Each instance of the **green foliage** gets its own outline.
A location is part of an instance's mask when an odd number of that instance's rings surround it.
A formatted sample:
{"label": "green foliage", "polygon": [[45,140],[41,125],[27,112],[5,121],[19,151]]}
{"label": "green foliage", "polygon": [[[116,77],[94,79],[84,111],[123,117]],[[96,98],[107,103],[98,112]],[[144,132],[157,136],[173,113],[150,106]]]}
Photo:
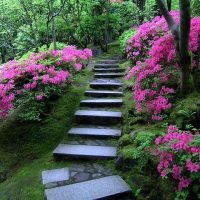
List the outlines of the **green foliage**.
{"label": "green foliage", "polygon": [[120,52],[124,54],[125,54],[125,50],[127,45],[128,39],[129,39],[135,35],[136,31],[136,30],[132,28],[128,30],[123,33],[119,38],[120,48]]}
{"label": "green foliage", "polygon": [[184,129],[187,127],[185,126],[191,125],[194,127],[199,127],[198,122],[198,121],[200,114],[200,109],[198,104],[200,96],[198,93],[193,93],[189,95],[186,98],[178,100],[175,105],[173,110],[172,111],[168,120],[169,123],[176,124],[180,129]]}
{"label": "green foliage", "polygon": [[[47,49],[47,45],[42,45],[44,46],[39,47],[39,52],[44,52],[48,50],[53,50],[54,49],[53,44],[54,43],[50,43],[49,49],[48,47]],[[67,45],[67,44],[60,42],[56,42],[56,46],[58,50],[60,50],[64,49]]]}
{"label": "green foliage", "polygon": [[133,142],[133,138],[130,138],[132,137],[128,134],[124,134],[119,140],[119,144],[118,142],[119,146],[124,147],[122,146],[126,146],[132,143]]}
{"label": "green foliage", "polygon": [[119,20],[118,21],[121,27],[120,29],[123,33],[123,31],[129,29],[131,26],[136,25],[140,22],[139,21],[140,12],[138,8],[134,2],[130,0],[120,3],[113,3],[111,7],[111,12],[115,13],[119,16]]}
{"label": "green foliage", "polygon": [[195,16],[199,16],[200,14],[200,1],[198,0],[193,0],[191,1],[192,5],[192,15]]}

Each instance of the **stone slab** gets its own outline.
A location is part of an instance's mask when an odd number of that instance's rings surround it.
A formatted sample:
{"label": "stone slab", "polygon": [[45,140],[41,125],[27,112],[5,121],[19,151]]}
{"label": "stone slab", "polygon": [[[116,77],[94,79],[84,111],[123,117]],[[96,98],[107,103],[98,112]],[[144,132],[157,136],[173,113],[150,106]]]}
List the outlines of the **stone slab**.
{"label": "stone slab", "polygon": [[119,68],[119,65],[117,64],[96,64],[95,63],[94,68]]}
{"label": "stone slab", "polygon": [[95,89],[102,88],[110,88],[108,89],[113,88],[118,88],[123,86],[123,84],[122,83],[106,82],[102,83],[104,82],[100,83],[102,82],[91,82],[90,85],[90,87]]}
{"label": "stone slab", "polygon": [[92,136],[96,137],[100,136],[101,137],[120,137],[121,135],[121,130],[119,129],[103,128],[71,128],[68,133],[68,134],[73,135],[88,136]]}
{"label": "stone slab", "polygon": [[104,90],[89,90],[85,92],[86,97],[87,96],[96,97],[119,97],[123,96],[123,92],[118,91]]}
{"label": "stone slab", "polygon": [[56,156],[65,156],[83,158],[112,158],[116,157],[117,152],[117,148],[116,147],[108,146],[100,146],[82,145],[75,145],[65,144],[61,144],[53,151],[53,155]]}
{"label": "stone slab", "polygon": [[118,59],[110,59],[108,60],[99,60],[96,62],[103,64],[114,64],[119,62]]}
{"label": "stone slab", "polygon": [[65,181],[69,180],[70,176],[70,173],[68,168],[62,168],[60,169],[56,169],[44,171],[42,173],[42,181],[44,185],[51,183],[63,181]]}
{"label": "stone slab", "polygon": [[90,107],[94,106],[92,107],[97,106],[121,106],[123,104],[123,100],[121,99],[103,99],[99,98],[101,99],[94,99],[82,100],[80,103],[81,106],[92,106]]}
{"label": "stone slab", "polygon": [[80,123],[85,123],[90,124],[88,123],[95,124],[111,124],[120,123],[122,119],[122,113],[118,111],[106,111],[88,110],[80,110],[75,113],[76,121]]}
{"label": "stone slab", "polygon": [[95,73],[94,76],[96,78],[110,78],[123,77],[124,75],[124,73]]}
{"label": "stone slab", "polygon": [[100,72],[98,73],[106,72],[104,73],[115,72],[124,72],[125,70],[126,69],[116,68],[97,68],[93,70],[96,72]]}
{"label": "stone slab", "polygon": [[109,176],[107,177],[101,178],[83,182],[69,185],[55,188],[51,189],[47,189],[46,188],[45,193],[47,200],[101,200],[109,199],[115,197],[117,197],[114,199],[118,199],[119,196],[123,196],[131,194],[131,190],[127,183],[120,177],[118,176]]}

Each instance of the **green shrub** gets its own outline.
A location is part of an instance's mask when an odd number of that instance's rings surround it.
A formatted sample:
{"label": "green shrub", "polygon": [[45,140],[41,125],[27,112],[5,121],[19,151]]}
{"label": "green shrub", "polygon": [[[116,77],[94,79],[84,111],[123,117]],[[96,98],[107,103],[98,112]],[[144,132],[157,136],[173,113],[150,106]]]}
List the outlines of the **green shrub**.
{"label": "green shrub", "polygon": [[125,52],[126,47],[128,40],[129,39],[135,35],[136,31],[137,30],[130,28],[132,29],[130,29],[126,31],[121,35],[119,39],[120,47],[120,52],[124,54]]}
{"label": "green shrub", "polygon": [[[43,52],[49,50],[53,50],[54,48],[53,49],[53,44],[52,42],[47,50],[47,46],[45,45],[44,45],[39,48],[39,52]],[[59,42],[57,42],[56,45],[57,49],[60,50],[61,50],[67,46],[67,44]]]}
{"label": "green shrub", "polygon": [[200,14],[200,1],[198,0],[193,0],[192,3],[192,15],[195,16],[199,16]]}

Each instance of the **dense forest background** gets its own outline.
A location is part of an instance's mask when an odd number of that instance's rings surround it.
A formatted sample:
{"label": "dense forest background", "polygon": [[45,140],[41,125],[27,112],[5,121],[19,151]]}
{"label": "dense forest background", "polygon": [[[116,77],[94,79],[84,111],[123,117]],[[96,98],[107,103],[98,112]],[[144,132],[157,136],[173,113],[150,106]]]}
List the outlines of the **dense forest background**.
{"label": "dense forest background", "polygon": [[[0,50],[1,62],[4,63],[12,59],[19,59],[24,55],[25,58],[33,52],[43,51],[49,48],[61,49],[68,44],[74,44],[81,48],[85,48],[90,44],[99,45],[103,51],[107,51],[107,43],[117,38],[124,31],[133,26],[137,26],[143,22],[149,20],[158,14],[157,6],[154,0],[138,1],[130,0],[119,3],[101,0],[90,0],[86,1],[82,0],[1,0],[0,5]],[[178,5],[178,0],[172,2],[173,9],[177,9]]]}

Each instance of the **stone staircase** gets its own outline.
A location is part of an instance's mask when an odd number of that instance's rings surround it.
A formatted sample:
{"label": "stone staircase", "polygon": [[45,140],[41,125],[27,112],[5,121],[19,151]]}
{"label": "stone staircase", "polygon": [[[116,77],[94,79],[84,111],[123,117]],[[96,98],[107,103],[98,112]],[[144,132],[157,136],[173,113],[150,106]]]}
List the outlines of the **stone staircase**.
{"label": "stone staircase", "polygon": [[[99,160],[108,159],[114,159],[117,155],[117,147],[113,144],[111,140],[115,140],[121,136],[120,124],[122,120],[122,115],[120,108],[123,103],[122,97],[123,95],[122,88],[123,84],[120,80],[116,79],[124,76],[124,70],[119,68],[118,60],[102,60],[95,64],[94,65],[94,75],[95,79],[90,84],[90,90],[85,91],[85,99],[80,102],[80,109],[75,114],[75,125],[67,133],[70,138],[74,138],[74,140],[68,140],[58,145],[53,152],[54,158],[65,159],[70,159],[74,164],[69,168],[56,169],[44,171],[42,173],[42,178],[45,189],[45,196],[47,200],[73,200],[122,199],[131,199],[131,190],[127,183],[120,177],[113,174],[112,170],[108,169],[103,165],[98,163]],[[77,160],[83,162],[77,164]]]}

